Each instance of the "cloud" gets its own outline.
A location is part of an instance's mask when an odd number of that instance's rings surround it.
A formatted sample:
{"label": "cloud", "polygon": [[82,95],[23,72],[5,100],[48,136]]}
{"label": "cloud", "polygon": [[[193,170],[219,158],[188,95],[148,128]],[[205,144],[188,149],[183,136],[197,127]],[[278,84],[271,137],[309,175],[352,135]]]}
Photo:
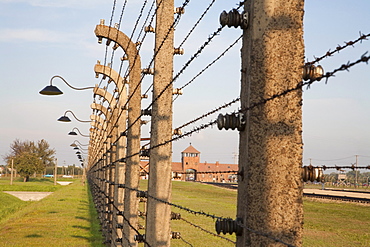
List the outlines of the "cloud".
{"label": "cloud", "polygon": [[0,0],[0,3],[24,3],[37,7],[45,7],[66,8],[84,8],[95,7],[98,5],[106,4],[106,1],[100,0],[77,0],[79,1],[73,0],[22,0]]}
{"label": "cloud", "polygon": [[0,42],[37,42],[58,43],[62,43],[72,39],[76,39],[78,34],[65,33],[51,30],[43,29],[0,29],[0,31],[2,34],[0,37]]}

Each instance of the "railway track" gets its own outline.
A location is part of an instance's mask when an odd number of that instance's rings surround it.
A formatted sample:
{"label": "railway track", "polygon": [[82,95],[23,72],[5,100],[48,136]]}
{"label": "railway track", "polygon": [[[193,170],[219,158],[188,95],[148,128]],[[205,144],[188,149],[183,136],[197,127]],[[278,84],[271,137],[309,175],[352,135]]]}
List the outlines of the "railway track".
{"label": "railway track", "polygon": [[[359,203],[370,204],[370,198],[366,198],[361,195],[368,194],[370,194],[370,192],[362,191],[346,191],[334,189],[326,189],[325,192],[326,193],[336,192],[337,195],[322,194],[316,193],[303,193],[303,197],[314,198],[325,199],[337,201],[342,201]],[[225,183],[219,183],[205,182],[203,183],[207,184],[228,189],[236,190],[238,186],[237,184]],[[360,196],[353,196],[353,194],[357,194]],[[351,196],[348,195],[348,193],[351,193]],[[339,193],[340,195],[337,194]]]}
{"label": "railway track", "polygon": [[342,201],[360,203],[364,203],[368,204],[370,203],[370,199],[366,198],[356,197],[343,196],[331,195],[317,194],[307,193],[303,193],[303,196],[306,197],[313,198],[326,199],[338,201]]}

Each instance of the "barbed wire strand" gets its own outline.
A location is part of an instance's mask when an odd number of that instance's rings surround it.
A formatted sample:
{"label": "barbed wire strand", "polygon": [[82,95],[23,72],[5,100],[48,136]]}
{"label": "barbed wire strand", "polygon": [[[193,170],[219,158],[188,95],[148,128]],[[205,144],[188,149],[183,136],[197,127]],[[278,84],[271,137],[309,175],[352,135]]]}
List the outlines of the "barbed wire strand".
{"label": "barbed wire strand", "polygon": [[192,247],[193,247],[193,245],[187,241],[181,236],[180,239],[185,243]]}
{"label": "barbed wire strand", "polygon": [[231,240],[232,239],[229,239],[220,235],[214,233],[201,227],[201,226],[195,224],[187,220],[182,217],[179,219],[181,220],[196,228],[200,229],[200,230],[205,232],[213,236],[218,237],[222,239],[230,242],[234,244],[236,244],[236,242]]}
{"label": "barbed wire strand", "polygon": [[[143,193],[145,193],[147,197],[157,201],[177,208],[185,211],[192,214],[201,216],[205,216],[214,219],[223,220],[227,220],[227,218],[222,217],[200,211],[196,211],[186,207],[172,203],[169,202],[159,198],[152,196],[145,191],[143,191],[133,188],[128,187],[124,184],[115,184],[122,188],[124,188],[133,191]],[[258,235],[263,236],[270,239],[280,243],[284,244],[289,247],[296,247],[272,236],[266,233],[260,232],[247,227],[239,222],[237,222],[238,225]],[[113,183],[113,182],[103,179],[104,181],[109,183]],[[130,227],[134,227],[132,226],[130,225]],[[137,228],[133,228],[134,230]],[[102,193],[105,194],[105,192]]]}
{"label": "barbed wire strand", "polygon": [[239,99],[241,98],[237,98],[228,103],[226,103],[221,106],[198,117],[193,120],[190,121],[176,128],[177,129],[181,129],[200,120],[213,114],[225,108],[229,107],[233,104],[241,100]]}
{"label": "barbed wire strand", "polygon": [[[367,52],[361,56],[361,58],[354,62],[348,62],[347,64],[343,64],[338,68],[331,72],[327,72],[324,76],[318,78],[312,79],[306,82],[300,81],[302,82],[297,83],[297,86],[283,91],[279,93],[273,95],[268,98],[263,99],[258,102],[252,104],[244,109],[239,110],[242,112],[246,112],[258,106],[265,104],[270,101],[277,98],[281,97],[291,92],[302,89],[305,86],[307,86],[307,89],[315,82],[325,78],[327,84],[329,77],[334,77],[337,72],[346,70],[347,72],[352,67],[358,64],[363,62],[368,63],[370,56],[366,56]],[[199,126],[194,128],[190,131],[184,133],[184,134],[176,136],[171,139],[158,144],[149,148],[149,150],[162,146],[174,141],[185,137],[190,136],[194,133],[199,131],[210,127],[216,124],[218,120],[214,120],[206,124],[203,124]],[[135,155],[139,155],[141,153],[137,153],[130,156],[126,157],[127,158],[131,157]]]}
{"label": "barbed wire strand", "polygon": [[190,84],[198,77],[210,67],[226,54],[229,50],[235,46],[243,36],[242,34],[241,36],[234,41],[230,46],[215,59],[210,63],[202,70],[188,82],[179,89],[184,89],[186,87]]}
{"label": "barbed wire strand", "polygon": [[[146,109],[149,110],[150,108],[163,94],[184,71],[196,57],[200,56],[199,55],[208,44],[209,46],[209,44],[215,36],[216,36],[222,31],[223,27],[219,27],[218,30],[213,33],[212,34],[208,39],[198,50],[188,61],[176,76],[172,79],[170,83],[168,83],[165,87],[159,94],[149,105]],[[131,125],[127,127],[125,131],[126,131],[134,125],[140,119],[142,115],[140,115]],[[128,102],[127,100],[126,105]],[[123,112],[122,110],[121,113]]]}
{"label": "barbed wire strand", "polygon": [[[168,37],[168,36],[175,25],[179,20],[181,15],[178,15],[178,16],[169,29],[158,49],[155,53],[148,67],[152,66],[151,65],[154,61],[154,59],[157,55],[159,51],[162,47],[165,41]],[[122,108],[121,112],[120,112],[118,117],[116,121],[117,124],[118,120],[123,112],[124,112],[124,110],[130,100],[140,85],[145,75],[142,75],[140,82],[138,84],[131,94],[127,100],[125,104]],[[141,116],[135,120],[129,127],[127,127],[125,131],[126,131],[130,128],[139,120]],[[183,3],[182,7],[184,8],[190,1],[191,0],[187,0]],[[158,8],[160,6],[157,6],[157,10]],[[162,2],[164,0],[160,1]]]}
{"label": "barbed wire strand", "polygon": [[216,0],[212,0],[212,1],[202,14],[195,24],[193,26],[191,29],[185,37],[178,47],[179,48],[181,48],[190,36],[204,17],[206,14],[210,9],[213,5]]}
{"label": "barbed wire strand", "polygon": [[[114,14],[116,5],[116,0],[114,0],[113,3],[111,15],[110,22],[109,26],[113,25],[112,24]],[[106,46],[104,58],[104,65],[106,65],[107,58],[108,48],[107,46]],[[101,81],[99,83],[99,87],[100,87],[103,80],[102,78]],[[109,33],[108,34],[109,36]]]}
{"label": "barbed wire strand", "polygon": [[338,45],[337,46],[333,51],[329,50],[323,55],[320,57],[314,57],[315,60],[306,63],[306,65],[311,65],[316,63],[324,59],[325,58],[329,57],[338,52],[338,53],[342,50],[350,46],[355,46],[353,45],[359,42],[362,43],[363,40],[369,40],[366,38],[370,36],[370,32],[369,34],[363,34],[360,32],[359,31],[360,36],[359,38],[353,41],[343,42],[346,44],[342,46]]}

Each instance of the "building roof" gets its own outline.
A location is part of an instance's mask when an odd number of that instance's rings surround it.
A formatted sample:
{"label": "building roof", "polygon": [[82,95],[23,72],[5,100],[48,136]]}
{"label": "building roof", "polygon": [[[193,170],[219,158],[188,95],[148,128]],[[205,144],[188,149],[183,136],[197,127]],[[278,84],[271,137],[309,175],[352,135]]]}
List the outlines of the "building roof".
{"label": "building roof", "polygon": [[180,153],[195,153],[199,154],[201,153],[197,150],[190,144],[190,146]]}

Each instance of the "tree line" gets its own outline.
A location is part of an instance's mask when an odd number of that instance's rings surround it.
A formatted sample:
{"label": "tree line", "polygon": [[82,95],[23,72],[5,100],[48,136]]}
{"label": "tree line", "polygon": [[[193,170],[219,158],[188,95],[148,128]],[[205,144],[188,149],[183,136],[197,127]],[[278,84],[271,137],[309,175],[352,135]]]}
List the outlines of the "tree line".
{"label": "tree line", "polygon": [[[368,186],[370,176],[370,172],[365,172],[361,173],[361,171],[349,171],[345,173],[346,177],[345,181],[351,183],[355,184],[356,180],[356,172],[357,174],[357,183],[360,184],[367,184]],[[325,174],[325,181],[328,182],[338,182],[339,178],[339,177],[337,172],[333,172],[329,174]]]}
{"label": "tree line", "polygon": [[2,157],[7,164],[10,168],[12,161],[14,168],[21,177],[23,177],[23,181],[26,182],[29,180],[29,177],[36,173],[41,173],[49,166],[54,166],[55,154],[55,149],[51,148],[49,144],[46,140],[42,139],[36,142],[27,140],[23,141],[16,139],[10,145],[10,152]]}

